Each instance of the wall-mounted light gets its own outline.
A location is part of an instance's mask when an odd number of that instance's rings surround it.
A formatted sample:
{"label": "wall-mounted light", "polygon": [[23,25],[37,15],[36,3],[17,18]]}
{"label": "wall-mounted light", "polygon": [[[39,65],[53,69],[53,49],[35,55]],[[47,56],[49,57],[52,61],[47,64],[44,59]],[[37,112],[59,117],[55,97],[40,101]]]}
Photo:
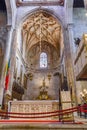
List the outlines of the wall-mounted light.
{"label": "wall-mounted light", "polygon": [[33,75],[34,74],[31,73],[27,74],[27,75],[32,82],[33,79]]}
{"label": "wall-mounted light", "polygon": [[87,16],[87,13],[85,13],[85,16]]}
{"label": "wall-mounted light", "polygon": [[51,79],[51,74],[49,74],[47,75],[49,82]]}

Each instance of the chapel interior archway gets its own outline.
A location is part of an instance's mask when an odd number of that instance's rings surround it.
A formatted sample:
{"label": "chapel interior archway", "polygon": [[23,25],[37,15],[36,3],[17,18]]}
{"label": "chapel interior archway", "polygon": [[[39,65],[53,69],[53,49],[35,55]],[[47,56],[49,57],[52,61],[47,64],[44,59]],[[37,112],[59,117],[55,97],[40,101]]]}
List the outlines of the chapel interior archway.
{"label": "chapel interior archway", "polygon": [[[63,37],[62,28],[58,19],[47,12],[43,10],[39,10],[35,12],[28,16],[21,26],[21,31],[18,32],[21,32],[17,35],[18,37],[20,33],[21,34],[17,41],[19,50],[21,53],[24,59],[26,65],[25,74],[27,78],[27,80],[26,87],[24,83],[25,92],[23,98],[25,100],[33,100],[38,99],[38,97],[43,90],[41,90],[41,88],[43,89],[43,86],[47,86],[47,88],[45,88],[46,94],[48,94],[50,98],[47,99],[52,99],[54,100],[59,99],[59,92],[58,92],[61,85],[60,77],[61,73],[61,63],[60,63],[63,52],[64,46],[63,41]],[[40,68],[40,58],[41,53],[46,53],[47,57],[47,67]],[[22,75],[20,71],[20,80]],[[21,65],[20,69],[22,70],[21,67],[24,67]],[[42,61],[41,61],[44,65],[43,59]],[[18,62],[18,59],[15,61]],[[20,41],[18,40],[21,39]]]}

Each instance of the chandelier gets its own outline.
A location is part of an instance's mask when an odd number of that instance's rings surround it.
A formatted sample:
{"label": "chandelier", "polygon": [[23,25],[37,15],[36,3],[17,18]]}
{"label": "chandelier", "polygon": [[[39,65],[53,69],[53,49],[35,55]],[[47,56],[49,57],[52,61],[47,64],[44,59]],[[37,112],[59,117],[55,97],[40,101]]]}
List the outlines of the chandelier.
{"label": "chandelier", "polygon": [[86,104],[87,102],[87,89],[84,89],[80,94],[81,97]]}
{"label": "chandelier", "polygon": [[41,52],[41,38],[42,28],[42,24],[41,26],[42,22],[42,18],[41,15],[43,14],[40,14],[40,54]]}

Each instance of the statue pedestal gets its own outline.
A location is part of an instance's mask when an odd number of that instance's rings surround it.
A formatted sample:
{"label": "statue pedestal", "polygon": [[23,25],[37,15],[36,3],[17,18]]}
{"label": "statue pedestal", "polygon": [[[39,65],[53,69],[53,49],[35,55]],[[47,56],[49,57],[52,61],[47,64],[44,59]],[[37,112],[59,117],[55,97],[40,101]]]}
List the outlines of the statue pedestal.
{"label": "statue pedestal", "polygon": [[[10,101],[9,103],[9,107],[8,111],[10,112],[21,113],[37,113],[50,112],[59,110],[59,102],[56,100],[30,100],[26,101]],[[38,115],[40,114],[34,115],[19,115],[21,114],[17,115],[13,115],[13,114],[10,116],[18,116],[18,117],[22,116],[23,118],[17,118],[16,119],[20,119],[23,120],[21,119],[36,120],[55,120],[59,119],[58,116],[47,117],[43,118],[24,118],[26,116],[32,117],[39,116],[48,116],[48,114],[42,114]],[[10,118],[10,119],[14,119],[16,118]],[[51,113],[54,114],[56,113]]]}

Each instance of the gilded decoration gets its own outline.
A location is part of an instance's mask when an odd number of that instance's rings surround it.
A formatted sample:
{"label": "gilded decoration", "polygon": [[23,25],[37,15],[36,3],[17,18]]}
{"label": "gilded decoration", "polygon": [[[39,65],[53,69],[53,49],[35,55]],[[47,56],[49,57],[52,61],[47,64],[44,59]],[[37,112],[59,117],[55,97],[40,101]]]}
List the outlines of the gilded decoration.
{"label": "gilded decoration", "polygon": [[84,89],[80,94],[81,100],[82,102],[87,103],[87,89]]}
{"label": "gilded decoration", "polygon": [[43,100],[51,100],[52,99],[48,94],[48,86],[46,86],[45,79],[44,77],[42,84],[42,86],[40,86],[39,90],[40,88],[39,95],[36,99]]}
{"label": "gilded decoration", "polygon": [[27,77],[24,73],[24,88],[27,88]]}
{"label": "gilded decoration", "polygon": [[32,82],[33,79],[33,75],[34,74],[31,73],[27,74],[27,75]]}

